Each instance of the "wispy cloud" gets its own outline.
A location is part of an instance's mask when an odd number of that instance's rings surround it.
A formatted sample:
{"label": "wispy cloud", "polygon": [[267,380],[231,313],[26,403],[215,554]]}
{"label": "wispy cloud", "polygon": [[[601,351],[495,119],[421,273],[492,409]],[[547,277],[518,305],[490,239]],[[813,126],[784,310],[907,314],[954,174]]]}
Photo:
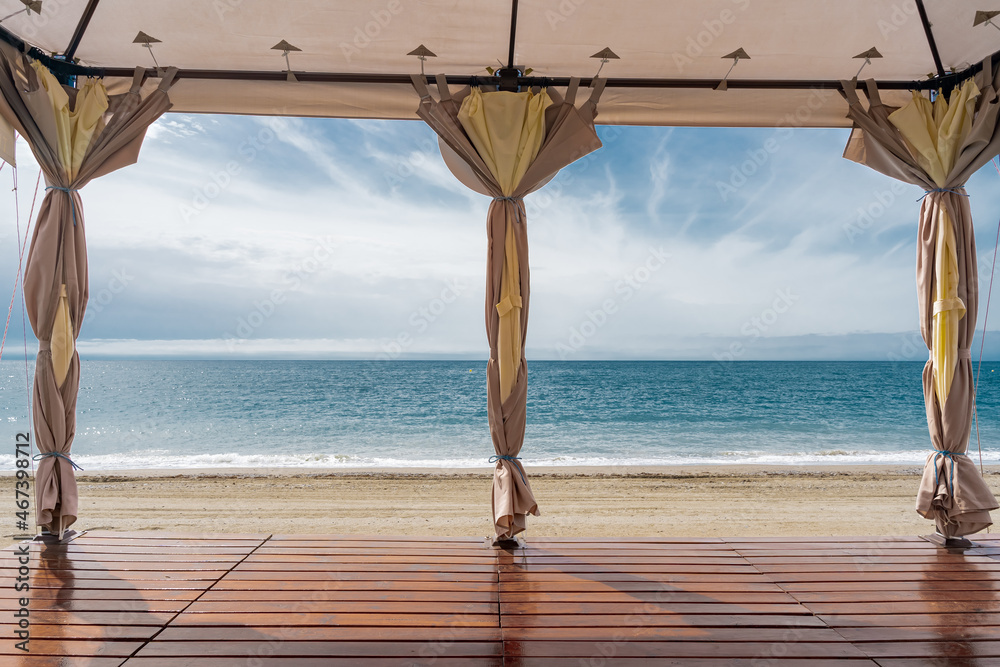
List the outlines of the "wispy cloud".
{"label": "wispy cloud", "polygon": [[[400,355],[484,355],[483,308],[487,199],[458,183],[440,157],[435,136],[423,123],[396,121],[347,121],[167,115],[151,128],[139,163],[88,185],[83,194],[91,262],[92,312],[85,324],[81,349],[87,354],[134,356],[377,356],[400,337],[409,341]],[[795,305],[761,332],[760,355],[878,357],[874,347],[915,328],[914,261],[919,191],[840,158],[845,131],[798,130],[775,144],[773,129],[599,128],[606,147],[562,171],[547,187],[527,198],[532,293],[528,345],[532,358],[558,358],[555,347],[610,298],[616,311],[581,347],[576,357],[712,358],[715,351],[743,338],[744,324],[771,307],[777,290],[793,290]],[[1000,176],[987,167],[968,183],[982,255],[989,258],[1000,212]],[[27,218],[37,166],[20,145],[21,216]],[[625,300],[621,281],[639,275],[652,250],[670,255]],[[0,273],[13,281],[17,249],[9,230],[0,246]],[[421,315],[450,283],[465,286],[432,321]],[[247,319],[260,320],[234,349],[231,338]],[[13,210],[13,194],[0,186],[0,210]]]}

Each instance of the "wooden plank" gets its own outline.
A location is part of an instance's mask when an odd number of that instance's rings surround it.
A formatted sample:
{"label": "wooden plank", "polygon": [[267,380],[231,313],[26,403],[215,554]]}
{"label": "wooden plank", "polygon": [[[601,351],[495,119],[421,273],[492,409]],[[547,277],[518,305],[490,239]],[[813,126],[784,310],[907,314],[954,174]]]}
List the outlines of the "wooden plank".
{"label": "wooden plank", "polygon": [[1000,658],[1000,641],[982,640],[972,641],[934,641],[874,642],[864,644],[863,649],[868,656],[877,660],[883,658],[918,658],[923,657],[946,658]]}
{"label": "wooden plank", "polygon": [[285,591],[299,595],[309,591],[368,591],[374,589],[381,591],[422,591],[445,592],[489,592],[498,590],[496,581],[437,581],[397,579],[366,580],[322,579],[298,580],[253,580],[225,577],[212,588],[212,593],[229,591],[236,592],[255,591],[265,589],[269,591]]}
{"label": "wooden plank", "polygon": [[[831,562],[826,564],[814,564],[808,563],[799,565],[791,563],[776,565],[754,565],[757,569],[766,574],[771,573],[779,574],[783,573],[826,572],[843,572],[845,565],[855,565],[849,562]],[[888,563],[881,561],[875,561],[858,568],[861,572],[892,572],[898,574],[909,572],[915,575],[936,571],[935,566],[917,563]],[[1000,572],[1000,563],[993,561],[978,560],[964,564],[963,571],[970,574],[975,573],[979,574]]]}
{"label": "wooden plank", "polygon": [[[413,658],[330,658],[276,657],[252,656],[252,661],[246,663],[257,667],[410,667],[415,664]],[[123,667],[234,667],[233,658],[183,657],[158,657],[156,658],[131,658]],[[459,658],[440,657],[435,659],[432,654],[427,660],[427,664],[432,664],[436,667],[504,667],[503,657]],[[251,657],[243,656],[236,664],[241,665]]]}
{"label": "wooden plank", "polygon": [[[761,667],[765,665],[769,667],[877,667],[877,663],[868,658],[855,659],[847,658],[824,659],[820,658],[780,658],[768,656],[749,658],[678,658],[661,657],[655,659],[655,667]],[[507,657],[504,667],[581,667],[581,658],[528,657]],[[594,658],[594,664],[610,667],[649,667],[651,663],[648,657],[615,657],[610,659],[599,656]],[[583,665],[587,665],[590,661],[584,660]],[[950,667],[965,667],[959,664]],[[132,667],[131,660],[126,667]]]}
{"label": "wooden plank", "polygon": [[505,576],[499,585],[500,591],[505,594],[537,592],[599,592],[603,591],[620,592],[644,591],[659,592],[702,592],[706,593],[729,592],[786,593],[777,584],[759,581],[751,583],[739,582],[704,582],[695,580],[671,583],[644,580],[634,581],[597,581],[572,578],[553,581],[508,581],[509,577]]}
{"label": "wooden plank", "polygon": [[[51,599],[96,600],[193,600],[201,594],[202,589],[193,590],[187,589],[138,589],[130,585],[126,588],[91,588],[77,586],[75,581],[74,586],[70,588],[62,587],[33,587],[27,592],[10,589],[0,589],[0,598],[9,599],[17,599],[27,596],[36,600]],[[0,608],[5,603],[0,602]]]}
{"label": "wooden plank", "polygon": [[[243,561],[248,564],[266,563],[280,566],[291,565],[297,567],[316,564],[377,564],[381,565],[400,564],[415,564],[436,566],[475,565],[493,568],[495,559],[490,556],[436,556],[385,554],[324,555],[320,554],[291,556],[262,554],[255,553]],[[193,563],[198,559],[192,559]]]}
{"label": "wooden plank", "polygon": [[[375,562],[367,563],[298,563],[294,566],[299,573],[314,572],[415,572],[442,573],[477,573],[495,575],[496,568],[492,563],[472,564],[454,564],[416,563],[400,564]],[[264,572],[269,571],[285,572],[288,568],[279,563],[266,563],[246,561],[239,564],[236,569],[240,571]]]}
{"label": "wooden plank", "polygon": [[603,642],[636,641],[743,642],[789,643],[802,642],[824,643],[844,641],[841,634],[830,628],[814,626],[808,627],[691,627],[685,626],[665,627],[638,625],[623,623],[615,627],[503,627],[504,639],[510,641],[590,641]]}
{"label": "wooden plank", "polygon": [[251,615],[260,613],[271,614],[284,612],[298,616],[312,613],[327,614],[408,614],[457,615],[465,613],[482,614],[499,614],[497,603],[486,602],[402,601],[369,600],[365,601],[308,601],[304,600],[288,601],[276,600],[260,602],[246,601],[198,601],[193,603],[185,610],[184,615],[196,615],[206,613],[236,613]]}
{"label": "wooden plank", "polygon": [[249,590],[239,591],[214,589],[205,593],[199,598],[199,602],[230,603],[241,601],[265,603],[275,601],[300,602],[307,597],[311,601],[335,602],[388,601],[410,604],[423,602],[436,603],[499,603],[499,594],[495,589],[479,592],[453,591],[392,591],[378,587],[378,590],[338,590],[314,591],[306,597],[302,591]]}
{"label": "wooden plank", "polygon": [[[126,658],[142,646],[143,642],[127,641],[58,640],[32,638],[29,643],[30,655],[35,656],[70,656],[78,658],[95,657],[115,657]],[[0,664],[8,664],[9,656],[21,656],[24,652],[15,648],[14,640],[0,642],[0,660]]]}
{"label": "wooden plank", "polygon": [[[73,599],[52,599],[28,597],[29,607],[31,614],[58,611],[74,614],[80,612],[117,612],[130,613],[134,611],[141,612],[169,612],[176,613],[188,605],[190,601],[182,600],[125,600],[85,599],[81,600]],[[0,607],[0,617],[7,617],[9,613],[18,608],[17,600],[5,599]]]}
{"label": "wooden plank", "polygon": [[249,626],[189,626],[169,625],[157,637],[157,641],[260,641],[263,637],[268,641],[301,641],[305,640],[324,641],[420,641],[435,642],[470,641],[501,641],[501,631],[495,622],[491,625],[469,626],[462,623],[442,626],[311,626],[283,625],[275,627],[263,625]]}
{"label": "wooden plank", "polygon": [[623,625],[678,627],[774,627],[786,629],[792,627],[826,627],[820,618],[809,615],[792,615],[762,614],[750,616],[742,613],[730,614],[644,614],[628,615],[616,614],[604,615],[590,614],[550,615],[528,614],[505,616],[503,620],[503,627],[539,627],[543,628],[566,627],[610,627],[617,628]]}
{"label": "wooden plank", "polygon": [[296,613],[292,615],[285,613],[257,613],[219,612],[217,613],[182,613],[170,624],[180,626],[204,625],[221,626],[278,626],[282,625],[315,626],[377,626],[400,627],[450,627],[457,624],[469,627],[495,627],[497,623],[497,613],[474,614],[394,613],[383,612],[369,613],[344,613],[328,612]]}
{"label": "wooden plank", "polygon": [[772,581],[780,584],[800,582],[843,582],[876,581],[975,581],[994,580],[1000,578],[1000,575],[990,572],[949,571],[945,570],[916,572],[910,571],[897,571],[890,568],[884,570],[866,569],[862,571],[792,572],[786,573],[768,573],[765,580]]}
{"label": "wooden plank", "polygon": [[670,591],[605,591],[596,592],[552,592],[534,591],[522,593],[504,591],[502,598],[505,603],[533,603],[537,604],[558,603],[578,603],[583,605],[617,603],[632,603],[641,602],[657,604],[668,604],[717,603],[754,605],[768,603],[797,604],[797,600],[785,592],[735,592],[721,591],[712,593],[702,592]]}
{"label": "wooden plank", "polygon": [[176,615],[172,612],[152,612],[131,610],[126,612],[120,611],[109,612],[105,611],[85,611],[75,612],[53,611],[39,611],[31,613],[31,623],[48,624],[117,625],[123,624],[123,618],[127,617],[129,625],[155,625],[160,626],[166,623]]}
{"label": "wooden plank", "polygon": [[820,615],[815,618],[830,627],[838,628],[843,627],[915,627],[938,626],[1000,626],[1000,614],[992,613],[968,613],[964,614],[952,613],[912,613],[910,614],[890,614],[872,615],[850,614]]}
{"label": "wooden plank", "polygon": [[[159,626],[114,625],[41,624],[33,622],[30,627],[30,635],[32,643],[37,639],[69,640],[84,639],[142,640],[148,640],[159,631]],[[2,623],[0,627],[0,636],[6,640],[16,637],[14,633],[18,626],[12,623]]]}
{"label": "wooden plank", "polygon": [[992,658],[926,657],[916,658],[879,658],[876,663],[881,667],[1000,667],[1000,659]]}
{"label": "wooden plank", "polygon": [[497,581],[496,571],[480,572],[401,571],[380,571],[376,570],[356,571],[282,571],[269,570],[265,571],[245,570],[236,567],[226,575],[226,580],[255,581],[366,581],[398,581],[402,580],[415,581],[450,582],[460,581],[485,582]]}
{"label": "wooden plank", "polygon": [[837,632],[847,640],[857,644],[862,644],[867,642],[900,641],[945,641],[1000,640],[1000,626],[985,626],[973,627],[951,626],[933,627],[880,627],[850,627],[838,628]]}
{"label": "wooden plank", "polygon": [[903,591],[893,590],[843,591],[839,592],[819,591],[802,591],[794,593],[794,598],[800,602],[807,603],[847,603],[870,602],[905,602],[940,601],[1000,601],[1000,590],[963,590],[935,589],[930,591],[924,590],[915,590]]}
{"label": "wooden plank", "polygon": [[915,602],[876,602],[804,603],[804,606],[817,615],[852,614],[956,614],[981,613],[1000,613],[1000,601],[970,600],[922,600]]}
{"label": "wooden plank", "polygon": [[124,663],[122,658],[95,657],[79,658],[59,656],[35,656],[25,655],[4,657],[6,667],[118,667]]}
{"label": "wooden plank", "polygon": [[500,572],[500,580],[502,584],[515,583],[529,583],[546,584],[552,582],[562,582],[566,583],[583,582],[606,583],[613,585],[620,583],[635,583],[643,585],[680,587],[689,583],[750,584],[772,583],[772,577],[751,571],[745,574],[652,573],[634,574],[617,571],[581,573],[549,572]]}
{"label": "wooden plank", "polygon": [[828,643],[782,643],[779,649],[771,642],[696,642],[674,641],[666,642],[652,641],[630,642],[547,641],[505,642],[507,653],[523,657],[574,657],[580,659],[620,658],[679,659],[702,658],[740,658],[764,661],[775,656],[775,651],[780,650],[782,658],[814,659],[818,658],[833,659],[866,659],[866,655],[848,642],[842,640]]}
{"label": "wooden plank", "polygon": [[687,615],[711,614],[742,615],[764,614],[769,615],[792,615],[798,613],[808,613],[805,608],[796,603],[766,603],[741,605],[711,602],[693,603],[649,603],[645,602],[625,603],[550,603],[538,602],[522,603],[501,601],[501,614],[506,615],[565,615],[569,614],[586,615],[592,614],[597,615]]}
{"label": "wooden plank", "polygon": [[[591,573],[640,574],[686,573],[691,574],[752,574],[756,571],[752,565],[746,564],[719,565],[681,564],[637,564],[605,565],[598,563],[578,563],[576,564],[548,565],[535,565],[525,568],[515,564],[503,564],[499,565],[501,574],[528,571],[532,573],[568,573],[587,574]],[[1000,571],[1000,563],[996,567]]]}
{"label": "wooden plank", "polygon": [[796,596],[799,592],[837,592],[860,591],[870,592],[879,591],[921,591],[931,595],[940,591],[947,592],[976,591],[1000,591],[1000,580],[995,581],[989,580],[907,581],[878,581],[863,580],[859,581],[835,582],[787,582],[780,587]]}
{"label": "wooden plank", "polygon": [[438,642],[432,647],[427,641],[376,641],[370,642],[348,641],[256,641],[186,641],[180,642],[156,641],[146,645],[136,654],[136,658],[197,656],[201,657],[250,656],[265,655],[270,658],[280,657],[285,658],[308,657],[341,658],[351,657],[360,658],[405,658],[411,661],[432,657],[441,658],[465,657],[469,658],[500,657],[503,653],[502,642]]}

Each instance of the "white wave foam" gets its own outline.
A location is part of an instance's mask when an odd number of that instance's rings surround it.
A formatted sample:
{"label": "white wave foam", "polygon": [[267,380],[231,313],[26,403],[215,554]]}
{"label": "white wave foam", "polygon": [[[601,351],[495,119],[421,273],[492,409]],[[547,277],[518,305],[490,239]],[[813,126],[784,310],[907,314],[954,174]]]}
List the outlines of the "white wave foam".
{"label": "white wave foam", "polygon": [[[273,468],[323,468],[346,469],[373,468],[429,468],[470,469],[491,467],[487,461],[488,455],[476,458],[417,458],[409,459],[316,453],[275,455],[230,453],[187,455],[175,455],[166,450],[148,450],[140,452],[72,457],[77,464],[89,471],[136,469],[209,469],[242,468],[266,469]],[[556,456],[535,458],[527,455],[522,459],[527,466],[556,468],[571,466],[605,468],[626,466],[701,465],[848,465],[859,464],[922,465],[930,452],[926,450],[908,450],[895,452],[830,450],[828,451],[779,453],[756,451],[726,451],[700,456],[671,455],[659,457],[590,457]],[[983,450],[983,463],[1000,465],[1000,450]],[[14,470],[14,456],[0,456],[0,469]],[[974,451],[969,454],[978,463],[978,452]]]}

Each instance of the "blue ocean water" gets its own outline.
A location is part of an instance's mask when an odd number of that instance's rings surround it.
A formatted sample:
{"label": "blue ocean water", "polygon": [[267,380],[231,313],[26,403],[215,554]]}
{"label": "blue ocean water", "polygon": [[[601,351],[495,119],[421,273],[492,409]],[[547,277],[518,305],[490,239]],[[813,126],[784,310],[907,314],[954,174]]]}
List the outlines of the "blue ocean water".
{"label": "blue ocean water", "polygon": [[[84,361],[73,458],[86,469],[259,467],[484,466],[493,452],[486,419],[485,363],[465,361]],[[538,362],[529,362],[528,424],[523,459],[527,465],[785,464],[922,463],[930,447],[921,390],[922,362]],[[0,434],[0,466],[12,465],[15,433],[27,428],[24,362],[0,363],[0,404],[5,433]],[[985,362],[979,389],[978,408],[984,462],[1000,464],[1000,375],[994,371],[1000,364]]]}

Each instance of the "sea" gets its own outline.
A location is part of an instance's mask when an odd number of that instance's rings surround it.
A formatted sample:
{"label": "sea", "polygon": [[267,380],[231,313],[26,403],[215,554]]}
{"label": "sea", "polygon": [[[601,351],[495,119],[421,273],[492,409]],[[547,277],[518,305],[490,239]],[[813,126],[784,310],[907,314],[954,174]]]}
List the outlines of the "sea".
{"label": "sea", "polygon": [[[83,360],[73,459],[86,470],[148,469],[436,467],[485,468],[493,452],[486,416],[485,362],[477,361],[132,361]],[[529,361],[528,418],[522,461],[529,466],[559,466],[762,465],[922,464],[930,448],[921,385],[922,362],[781,362]],[[25,362],[4,361],[0,363],[0,469],[13,469],[16,434],[29,429]],[[977,401],[979,438],[974,428],[969,453],[991,465],[1000,460],[1000,363],[983,362]]]}

